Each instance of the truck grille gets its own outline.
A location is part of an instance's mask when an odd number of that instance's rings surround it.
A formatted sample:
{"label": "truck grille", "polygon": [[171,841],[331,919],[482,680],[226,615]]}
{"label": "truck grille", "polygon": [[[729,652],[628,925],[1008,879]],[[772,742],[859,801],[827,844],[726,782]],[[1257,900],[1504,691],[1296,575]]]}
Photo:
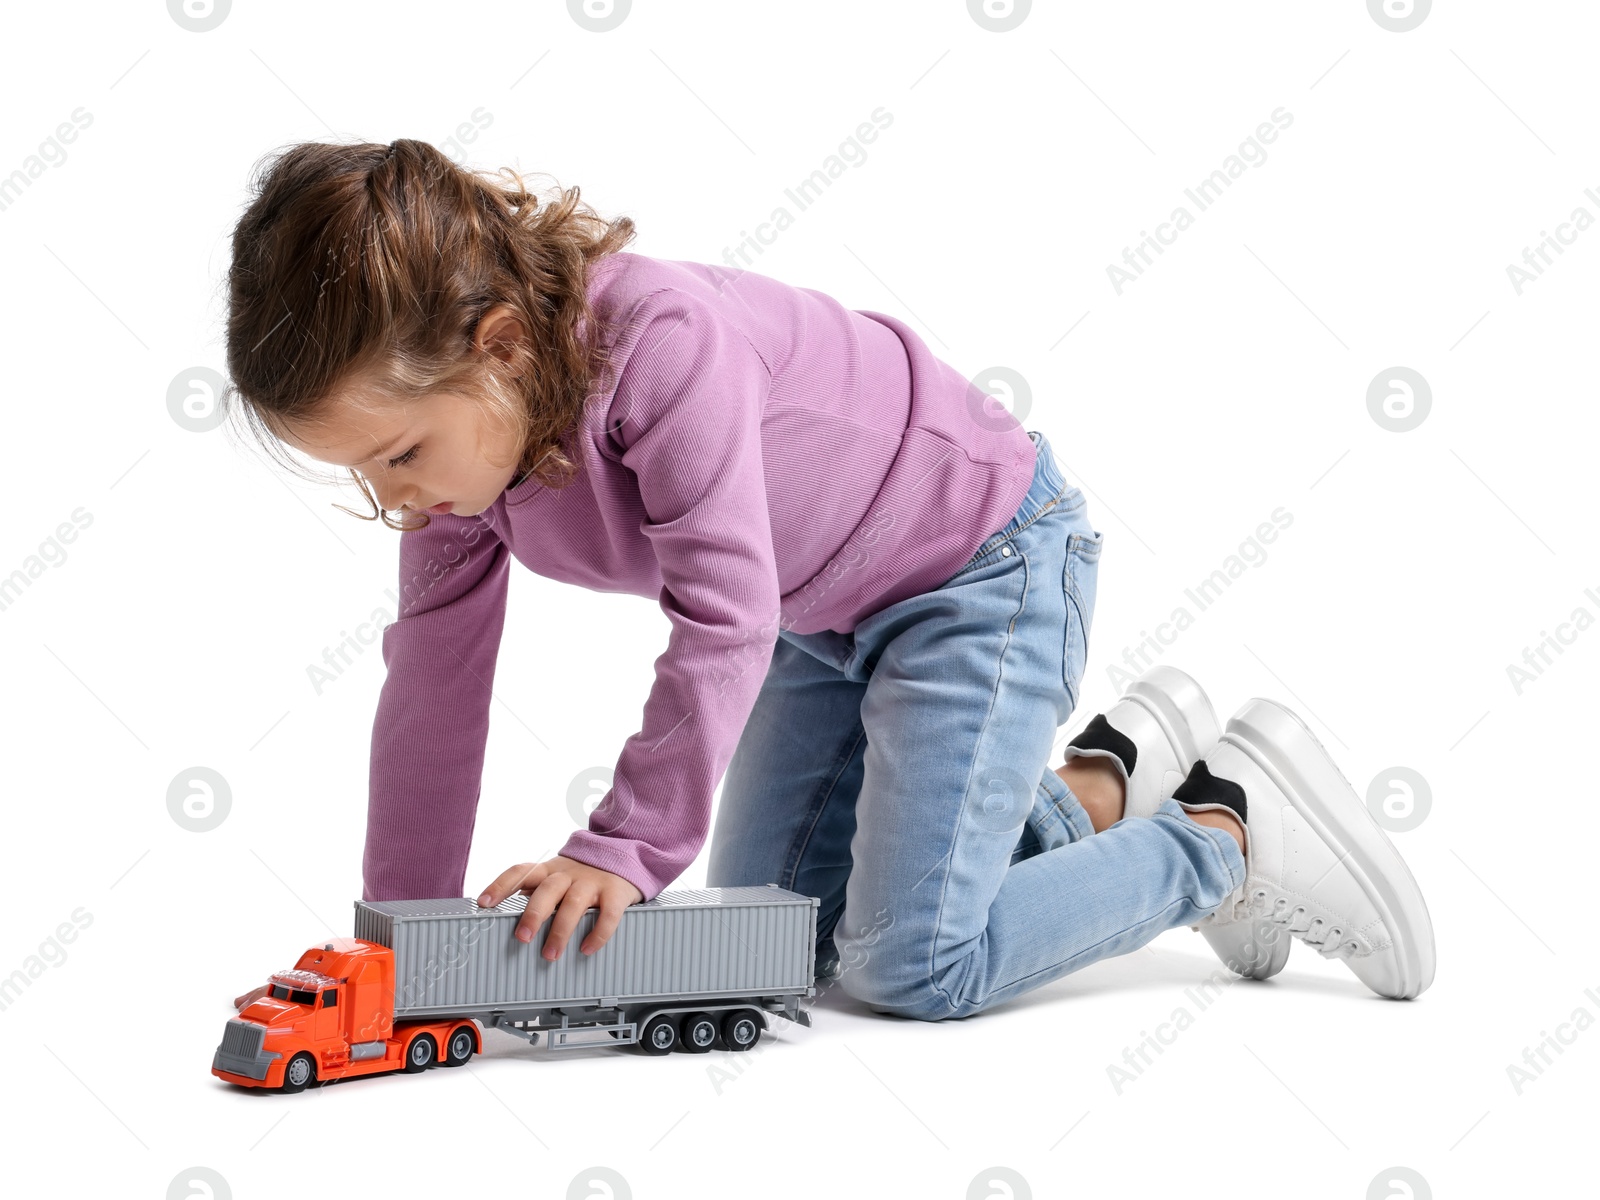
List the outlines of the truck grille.
{"label": "truck grille", "polygon": [[258,1024],[237,1019],[230,1019],[226,1024],[220,1049],[223,1054],[229,1057],[244,1059],[254,1059],[263,1045],[265,1028]]}
{"label": "truck grille", "polygon": [[271,1064],[282,1055],[276,1052],[262,1052],[265,1030],[263,1026],[237,1018],[227,1020],[222,1041],[214,1054],[213,1069],[257,1080],[264,1080]]}

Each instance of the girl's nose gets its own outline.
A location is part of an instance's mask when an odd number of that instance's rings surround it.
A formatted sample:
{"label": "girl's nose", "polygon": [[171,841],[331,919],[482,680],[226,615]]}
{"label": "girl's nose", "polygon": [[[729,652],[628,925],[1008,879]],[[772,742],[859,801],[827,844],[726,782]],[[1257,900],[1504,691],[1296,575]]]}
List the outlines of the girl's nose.
{"label": "girl's nose", "polygon": [[405,502],[399,499],[398,495],[393,495],[385,490],[375,490],[380,507],[385,511],[393,512],[399,510]]}

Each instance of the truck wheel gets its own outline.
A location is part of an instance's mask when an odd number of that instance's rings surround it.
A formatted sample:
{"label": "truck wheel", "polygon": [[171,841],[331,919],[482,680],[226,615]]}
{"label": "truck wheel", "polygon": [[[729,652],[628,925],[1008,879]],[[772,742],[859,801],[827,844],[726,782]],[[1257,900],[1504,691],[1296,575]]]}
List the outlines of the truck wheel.
{"label": "truck wheel", "polygon": [[682,1017],[681,1034],[681,1043],[684,1050],[691,1053],[704,1053],[712,1049],[719,1035],[718,1021],[706,1012],[693,1012]]}
{"label": "truck wheel", "polygon": [[654,1017],[647,1022],[637,1044],[644,1053],[655,1056],[668,1054],[679,1041],[677,1022],[674,1015],[664,1013]]}
{"label": "truck wheel", "polygon": [[315,1059],[308,1053],[302,1052],[294,1056],[286,1066],[281,1090],[286,1093],[299,1093],[316,1080]]}
{"label": "truck wheel", "polygon": [[423,1033],[414,1037],[408,1042],[406,1050],[406,1061],[403,1070],[408,1073],[420,1072],[435,1064],[437,1057],[436,1043],[431,1035]]}
{"label": "truck wheel", "polygon": [[454,1067],[465,1064],[472,1056],[475,1050],[475,1040],[473,1032],[469,1027],[462,1026],[452,1032],[447,1043],[447,1052],[443,1066]]}
{"label": "truck wheel", "polygon": [[746,1008],[731,1011],[724,1018],[722,1028],[724,1047],[731,1051],[746,1051],[752,1048],[760,1038],[763,1027],[762,1020],[756,1010]]}

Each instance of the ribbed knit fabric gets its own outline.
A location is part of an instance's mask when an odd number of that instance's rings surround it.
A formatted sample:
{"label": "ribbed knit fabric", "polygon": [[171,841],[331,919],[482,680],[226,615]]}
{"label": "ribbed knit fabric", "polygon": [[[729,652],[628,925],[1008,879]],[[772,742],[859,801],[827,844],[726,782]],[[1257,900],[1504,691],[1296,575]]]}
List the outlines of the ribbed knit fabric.
{"label": "ribbed knit fabric", "polygon": [[891,315],[846,309],[825,294],[752,272],[622,252],[591,265],[587,290],[613,350],[614,375],[563,444],[581,471],[564,489],[520,481],[477,517],[433,516],[427,528],[400,534],[400,613],[382,634],[386,675],[373,724],[363,897],[372,900],[461,896],[479,796],[491,697],[512,559],[538,574],[589,588],[656,598],[672,625],[637,732],[624,742],[609,793],[558,853],[625,877],[650,900],[694,861],[708,832],[713,798],[764,679],[779,631],[848,633],[867,615],[948,581],[1015,512],[1031,482],[1036,451],[1024,428]]}

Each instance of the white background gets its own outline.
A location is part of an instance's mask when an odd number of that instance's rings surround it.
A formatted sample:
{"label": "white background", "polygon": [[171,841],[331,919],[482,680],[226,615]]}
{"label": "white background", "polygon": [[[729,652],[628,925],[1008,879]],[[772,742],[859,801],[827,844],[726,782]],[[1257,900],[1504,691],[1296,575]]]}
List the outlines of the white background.
{"label": "white background", "polygon": [[[604,1194],[584,1169],[617,1170],[632,1196],[1005,1195],[977,1178],[997,1165],[1021,1173],[1028,1195],[1385,1196],[1388,1167],[1418,1171],[1436,1196],[1561,1193],[1588,1176],[1599,1032],[1585,1027],[1519,1095],[1506,1068],[1600,996],[1592,912],[1596,629],[1584,630],[1519,694],[1506,669],[1580,607],[1600,618],[1593,496],[1597,232],[1584,232],[1519,296],[1506,268],[1600,189],[1592,84],[1598,28],[1591,5],[1442,3],[1412,32],[1384,30],[1361,4],[1041,4],[1009,33],[985,30],[960,2],[640,4],[611,32],[586,31],[558,4],[240,3],[210,32],[188,32],[159,3],[21,7],[7,14],[0,176],[52,160],[0,214],[9,385],[0,576],[55,557],[0,613],[7,802],[0,975],[50,961],[5,1008],[8,1192],[161,1198],[197,1164],[219,1172],[236,1198],[362,1192],[429,1197],[498,1186],[532,1197]],[[652,1058],[606,1048],[552,1059],[500,1033],[467,1069],[371,1079],[286,1097],[239,1091],[208,1074],[231,998],[349,923],[359,883],[371,720],[384,669],[376,643],[318,695],[307,667],[390,599],[399,535],[331,507],[361,504],[353,488],[294,480],[225,430],[196,435],[168,415],[168,385],[196,367],[223,370],[224,274],[253,163],[283,143],[430,139],[472,166],[545,172],[609,216],[633,216],[641,254],[715,262],[781,205],[795,220],[749,267],[903,319],[964,374],[1006,365],[1029,382],[1025,425],[1045,431],[1106,537],[1085,694],[1062,742],[1117,694],[1108,670],[1281,505],[1293,524],[1163,655],[1201,680],[1224,718],[1252,694],[1282,699],[1305,716],[1359,791],[1399,764],[1428,781],[1432,810],[1396,842],[1425,891],[1438,937],[1437,983],[1415,1003],[1385,1002],[1300,945],[1276,981],[1233,985],[1201,1013],[1185,995],[1217,962],[1186,928],[967,1021],[928,1024],[877,1017],[834,988],[807,1029],[780,1021],[755,1054]],[[669,623],[652,600],[584,592],[515,569],[468,889],[566,839],[568,781],[614,759],[638,718]],[[1294,120],[1247,172],[1119,296],[1106,271],[1281,106]],[[1426,377],[1433,407],[1411,432],[1389,432],[1368,414],[1368,384],[1398,364]],[[197,835],[168,816],[168,786],[196,765],[222,773],[233,797],[226,821]],[[786,197],[882,106],[894,121],[808,210]],[[1106,1069],[1182,1005],[1195,1021],[1119,1093]],[[80,508],[93,519],[59,555],[49,539]],[[47,145],[79,106],[93,117],[71,145]],[[475,142],[447,146],[481,108]],[[50,942],[80,909],[75,941]]]}

